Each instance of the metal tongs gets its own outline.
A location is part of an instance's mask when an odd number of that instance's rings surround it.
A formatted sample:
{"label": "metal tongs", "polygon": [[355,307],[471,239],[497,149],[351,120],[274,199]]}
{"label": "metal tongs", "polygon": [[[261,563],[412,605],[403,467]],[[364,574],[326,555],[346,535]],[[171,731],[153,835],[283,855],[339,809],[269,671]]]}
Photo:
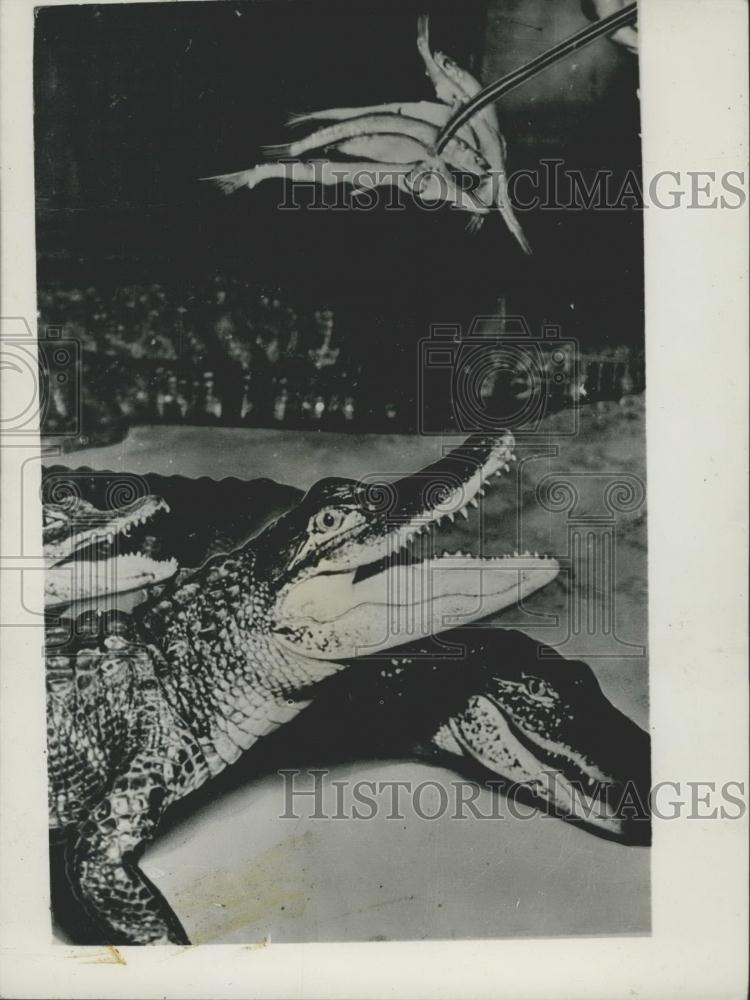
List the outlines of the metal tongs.
{"label": "metal tongs", "polygon": [[520,86],[547,68],[573,52],[589,44],[600,37],[635,22],[637,18],[637,3],[634,2],[611,15],[593,23],[543,53],[521,67],[504,76],[485,87],[472,99],[460,107],[452,118],[446,123],[439,136],[435,148],[438,155],[453,135],[464,125],[487,105]]}

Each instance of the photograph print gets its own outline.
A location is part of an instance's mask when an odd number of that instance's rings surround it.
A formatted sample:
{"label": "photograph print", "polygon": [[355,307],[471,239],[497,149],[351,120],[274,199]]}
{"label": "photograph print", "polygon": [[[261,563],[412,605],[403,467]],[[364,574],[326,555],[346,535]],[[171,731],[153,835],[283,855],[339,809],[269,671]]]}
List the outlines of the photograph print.
{"label": "photograph print", "polygon": [[34,126],[39,363],[44,387],[41,423],[51,922],[56,943],[114,945],[446,940],[650,934],[650,783],[643,241],[637,9],[623,0],[359,0],[221,1],[39,6],[34,29]]}

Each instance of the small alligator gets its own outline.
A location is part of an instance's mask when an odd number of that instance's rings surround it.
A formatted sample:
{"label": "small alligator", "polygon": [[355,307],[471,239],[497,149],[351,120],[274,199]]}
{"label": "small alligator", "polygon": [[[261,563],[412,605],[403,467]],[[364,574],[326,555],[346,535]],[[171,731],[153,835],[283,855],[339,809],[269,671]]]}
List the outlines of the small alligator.
{"label": "small alligator", "polygon": [[[56,612],[75,602],[77,607],[111,605],[127,610],[141,602],[146,591],[202,565],[210,556],[229,551],[259,532],[267,523],[300,502],[302,491],[264,479],[245,481],[229,478],[218,482],[206,477],[196,479],[97,472],[54,466],[45,470],[42,486],[43,538],[46,565],[45,604]],[[133,500],[125,506],[117,504],[123,493]]]}
{"label": "small alligator", "polygon": [[[111,593],[134,590],[167,580],[177,572],[178,565],[175,559],[158,560],[147,553],[144,539],[139,537],[140,530],[160,513],[169,513],[169,507],[162,498],[148,495],[137,499],[128,505],[109,510],[100,510],[87,500],[71,493],[55,501],[43,503],[43,546],[45,561],[45,604],[50,607],[88,599],[95,599]],[[127,545],[132,534],[133,544]]]}
{"label": "small alligator", "polygon": [[47,648],[48,752],[51,827],[73,832],[66,865],[70,884],[111,943],[188,942],[184,930],[163,897],[138,868],[137,857],[154,835],[166,809],[220,773],[258,740],[288,722],[310,703],[319,684],[358,658],[383,652],[416,637],[426,638],[493,613],[536,591],[555,577],[559,568],[554,559],[532,556],[488,558],[428,553],[425,535],[445,518],[464,514],[514,456],[511,434],[488,438],[477,435],[419,474],[379,487],[341,479],[322,480],[296,505],[239,548],[214,558],[149,601],[105,635],[76,635],[73,648],[55,645],[64,629],[50,629]]}

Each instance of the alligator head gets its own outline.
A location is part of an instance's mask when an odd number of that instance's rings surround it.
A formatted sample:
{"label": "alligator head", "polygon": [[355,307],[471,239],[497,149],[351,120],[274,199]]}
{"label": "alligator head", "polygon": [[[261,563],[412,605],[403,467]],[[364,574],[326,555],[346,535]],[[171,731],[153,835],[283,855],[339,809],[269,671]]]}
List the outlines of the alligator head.
{"label": "alligator head", "polygon": [[[607,700],[591,668],[579,661],[567,660],[517,633],[515,653],[510,635],[503,630],[483,630],[480,639],[472,644],[471,660],[484,674],[480,682],[474,680],[471,692],[437,730],[427,744],[476,763],[510,788],[514,796],[541,807],[555,816],[578,822],[605,836],[632,844],[649,844],[648,800],[650,783],[650,743],[648,734]],[[546,650],[547,656],[540,659],[539,650]]]}
{"label": "alligator head", "polygon": [[126,506],[110,510],[100,510],[82,498],[70,494],[58,502],[48,502],[43,505],[43,548],[46,567],[45,578],[45,602],[52,606],[83,601],[106,594],[133,590],[168,579],[177,571],[175,559],[158,560],[149,556],[144,529],[158,513],[170,511],[167,505],[160,497],[145,496]]}
{"label": "alligator head", "polygon": [[553,558],[517,554],[493,558],[445,553],[435,556],[432,535],[444,519],[452,520],[479,506],[479,499],[513,459],[513,436],[505,433],[493,438],[475,435],[434,464],[409,477],[393,482],[369,483],[327,478],[313,487],[295,508],[284,514],[251,543],[255,556],[255,573],[273,595],[272,630],[277,641],[293,651],[320,660],[338,660],[370,654],[488,616],[543,587],[556,576],[559,566]]}

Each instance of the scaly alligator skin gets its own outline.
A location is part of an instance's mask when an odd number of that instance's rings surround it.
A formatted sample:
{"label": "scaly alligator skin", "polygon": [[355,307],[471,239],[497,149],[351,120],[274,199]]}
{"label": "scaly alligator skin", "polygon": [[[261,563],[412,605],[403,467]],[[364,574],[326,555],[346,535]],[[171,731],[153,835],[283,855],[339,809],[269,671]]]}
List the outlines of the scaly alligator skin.
{"label": "scaly alligator skin", "polygon": [[[268,523],[297,504],[303,496],[302,491],[267,480],[234,480],[188,479],[178,476],[146,476],[53,466],[44,470],[42,492],[44,554],[46,559],[45,598],[47,607],[58,612],[74,602],[80,612],[85,607],[117,606],[127,611],[143,600],[145,590],[174,577],[176,567],[183,574],[202,565],[210,556],[228,552],[259,532]],[[128,599],[107,601],[106,597],[128,593]],[[131,501],[123,506],[122,496]]]}
{"label": "scaly alligator skin", "polygon": [[[375,759],[415,759],[451,768],[476,783],[477,792],[483,782],[523,803],[583,826],[598,835],[632,845],[648,845],[651,833],[648,805],[650,782],[650,743],[648,735],[607,700],[590,668],[579,661],[569,661],[518,631],[488,627],[445,632],[442,644],[422,640],[388,652],[387,656],[358,661],[356,668],[338,673],[319,685],[313,704],[291,722],[257,744],[245,755],[243,766],[227,770],[221,777],[222,791],[283,768],[324,767]],[[55,904],[76,940],[86,939],[86,915],[72,910],[67,887],[58,885]],[[108,620],[91,615],[82,617],[93,635],[115,634],[125,626],[126,616],[115,615]],[[60,866],[56,849],[52,866]]]}
{"label": "scaly alligator skin", "polygon": [[59,645],[61,628],[48,636],[48,755],[51,827],[72,831],[67,867],[71,886],[110,943],[187,943],[185,932],[165,900],[138,867],[138,856],[153,837],[167,808],[213,778],[263,737],[289,721],[309,704],[319,684],[356,658],[390,649],[415,635],[425,638],[448,629],[454,620],[469,621],[494,613],[551,581],[559,570],[555,560],[533,557],[486,559],[450,556],[418,560],[406,554],[415,537],[468,508],[512,458],[512,435],[490,439],[477,436],[415,476],[378,488],[346,480],[324,480],[311,489],[301,502],[241,548],[213,559],[104,635],[77,636],[74,648]]}

